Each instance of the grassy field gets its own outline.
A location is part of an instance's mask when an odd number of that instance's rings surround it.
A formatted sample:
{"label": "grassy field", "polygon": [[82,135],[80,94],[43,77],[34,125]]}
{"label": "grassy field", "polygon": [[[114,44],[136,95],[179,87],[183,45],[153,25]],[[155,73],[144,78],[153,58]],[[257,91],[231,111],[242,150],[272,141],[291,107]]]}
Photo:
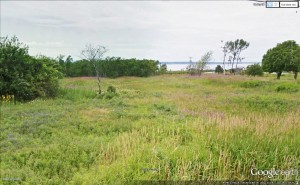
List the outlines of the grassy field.
{"label": "grassy field", "polygon": [[293,80],[291,75],[284,75],[281,80],[275,80],[275,76],[254,77],[206,74],[200,77],[193,77],[184,75],[167,75],[144,78],[125,77],[114,79],[102,79],[104,89],[111,85],[117,88],[117,94],[107,93],[100,97],[96,95],[97,83],[95,78],[68,78],[60,81],[62,87],[59,98],[46,100],[40,99],[27,103],[14,105],[8,102],[1,102],[1,140],[0,144],[2,184],[132,184],[138,180],[270,180],[300,180],[300,175],[279,175],[271,178],[251,174],[251,169],[264,170],[274,169],[281,170],[300,169],[300,81]]}

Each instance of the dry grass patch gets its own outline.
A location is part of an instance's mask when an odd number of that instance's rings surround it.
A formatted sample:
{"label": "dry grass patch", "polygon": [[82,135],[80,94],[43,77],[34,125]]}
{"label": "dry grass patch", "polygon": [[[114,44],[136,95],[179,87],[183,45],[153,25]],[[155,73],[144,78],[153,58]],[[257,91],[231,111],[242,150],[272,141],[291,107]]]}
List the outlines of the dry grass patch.
{"label": "dry grass patch", "polygon": [[92,109],[87,109],[80,111],[80,113],[81,117],[85,119],[86,120],[91,121],[95,121],[105,116],[109,115],[111,111],[105,108],[90,108]]}

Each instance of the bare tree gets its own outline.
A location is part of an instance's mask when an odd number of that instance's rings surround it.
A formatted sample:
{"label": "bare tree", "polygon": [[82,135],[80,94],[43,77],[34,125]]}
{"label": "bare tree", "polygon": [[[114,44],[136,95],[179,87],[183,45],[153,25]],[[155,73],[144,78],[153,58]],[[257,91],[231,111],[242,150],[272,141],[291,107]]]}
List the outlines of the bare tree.
{"label": "bare tree", "polygon": [[[198,62],[194,63],[193,64],[191,60],[190,60],[190,64],[188,65],[186,69],[189,71],[190,75],[196,75],[200,76],[202,73],[204,69],[207,65],[207,63],[211,60],[212,56],[213,53],[210,51],[208,52],[206,52],[201,58]],[[189,58],[191,59],[191,57]]]}
{"label": "bare tree", "polygon": [[[234,57],[230,56],[228,58],[228,66],[230,66],[232,62],[232,58]],[[232,72],[232,69],[231,70]]]}
{"label": "bare tree", "polygon": [[[225,76],[226,73],[226,65],[225,67],[226,56],[228,52],[228,43],[226,42],[224,46],[221,47],[224,55],[223,60],[223,70],[224,68],[223,72]],[[223,45],[223,40],[221,40],[221,41]]]}
{"label": "bare tree", "polygon": [[239,63],[243,63],[241,62],[246,58],[242,57],[239,56],[237,59],[236,64],[236,68],[237,70],[237,66]]}
{"label": "bare tree", "polygon": [[208,52],[206,52],[196,64],[196,70],[198,75],[201,75],[204,69],[207,65],[207,64],[212,58],[212,54],[214,54],[210,51]]}
{"label": "bare tree", "polygon": [[98,84],[98,94],[102,94],[101,87],[100,70],[99,63],[101,59],[102,59],[104,55],[108,50],[106,47],[100,45],[94,46],[90,44],[87,44],[84,50],[81,51],[82,56],[92,64],[94,68],[95,72],[97,76]]}

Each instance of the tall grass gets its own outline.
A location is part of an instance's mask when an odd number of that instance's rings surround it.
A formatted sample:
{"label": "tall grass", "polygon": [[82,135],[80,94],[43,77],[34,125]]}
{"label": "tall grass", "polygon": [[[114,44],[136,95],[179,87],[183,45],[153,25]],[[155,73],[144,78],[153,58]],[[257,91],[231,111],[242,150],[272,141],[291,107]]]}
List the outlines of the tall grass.
{"label": "tall grass", "polygon": [[92,78],[77,78],[63,79],[59,98],[46,100],[41,99],[24,104],[1,103],[1,133],[0,150],[1,164],[0,173],[3,184],[132,184],[146,180],[267,180],[299,180],[299,176],[281,175],[272,178],[251,175],[251,169],[270,169],[274,168],[279,170],[300,169],[300,94],[296,90],[300,85],[289,76],[284,76],[281,81],[274,81],[272,76],[255,78],[251,77],[230,76],[224,78],[220,75],[207,75],[197,78],[192,78],[187,75],[174,75],[140,78],[127,77],[115,79],[103,79],[103,90],[110,85],[116,87],[118,95],[110,98],[99,97],[95,92],[96,81]]}

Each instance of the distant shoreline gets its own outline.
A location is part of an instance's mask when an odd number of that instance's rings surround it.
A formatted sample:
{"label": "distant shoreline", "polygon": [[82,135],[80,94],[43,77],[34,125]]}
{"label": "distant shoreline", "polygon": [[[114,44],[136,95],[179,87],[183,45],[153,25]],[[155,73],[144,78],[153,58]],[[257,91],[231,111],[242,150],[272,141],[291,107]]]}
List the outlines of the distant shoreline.
{"label": "distant shoreline", "polygon": [[[158,63],[162,64],[169,64],[167,65],[178,64],[176,65],[181,64],[188,64],[186,65],[190,64],[190,62],[186,62],[174,61],[165,61],[161,62]],[[261,62],[240,62],[242,63],[237,63],[240,64],[261,64]],[[212,65],[214,64],[218,65],[223,64],[223,62],[209,62],[206,64],[212,64]],[[194,64],[197,62],[192,62],[192,64]],[[227,61],[225,64],[227,65],[228,63]]]}
{"label": "distant shoreline", "polygon": [[[160,65],[165,64],[167,65],[167,69],[173,71],[179,71],[186,70],[186,69],[190,63],[191,62],[183,62],[177,61],[179,62],[173,61],[163,61],[165,62],[160,62]],[[208,62],[205,68],[208,70],[213,70],[215,69],[217,65],[221,65],[223,68],[223,62]],[[240,62],[242,63],[238,63],[238,67],[246,68],[247,66],[255,64],[261,64],[261,62]],[[226,65],[226,69],[231,69],[232,65],[227,62],[224,64]],[[196,64],[196,62],[192,62],[192,64]],[[236,63],[235,62],[234,67],[236,67]]]}

